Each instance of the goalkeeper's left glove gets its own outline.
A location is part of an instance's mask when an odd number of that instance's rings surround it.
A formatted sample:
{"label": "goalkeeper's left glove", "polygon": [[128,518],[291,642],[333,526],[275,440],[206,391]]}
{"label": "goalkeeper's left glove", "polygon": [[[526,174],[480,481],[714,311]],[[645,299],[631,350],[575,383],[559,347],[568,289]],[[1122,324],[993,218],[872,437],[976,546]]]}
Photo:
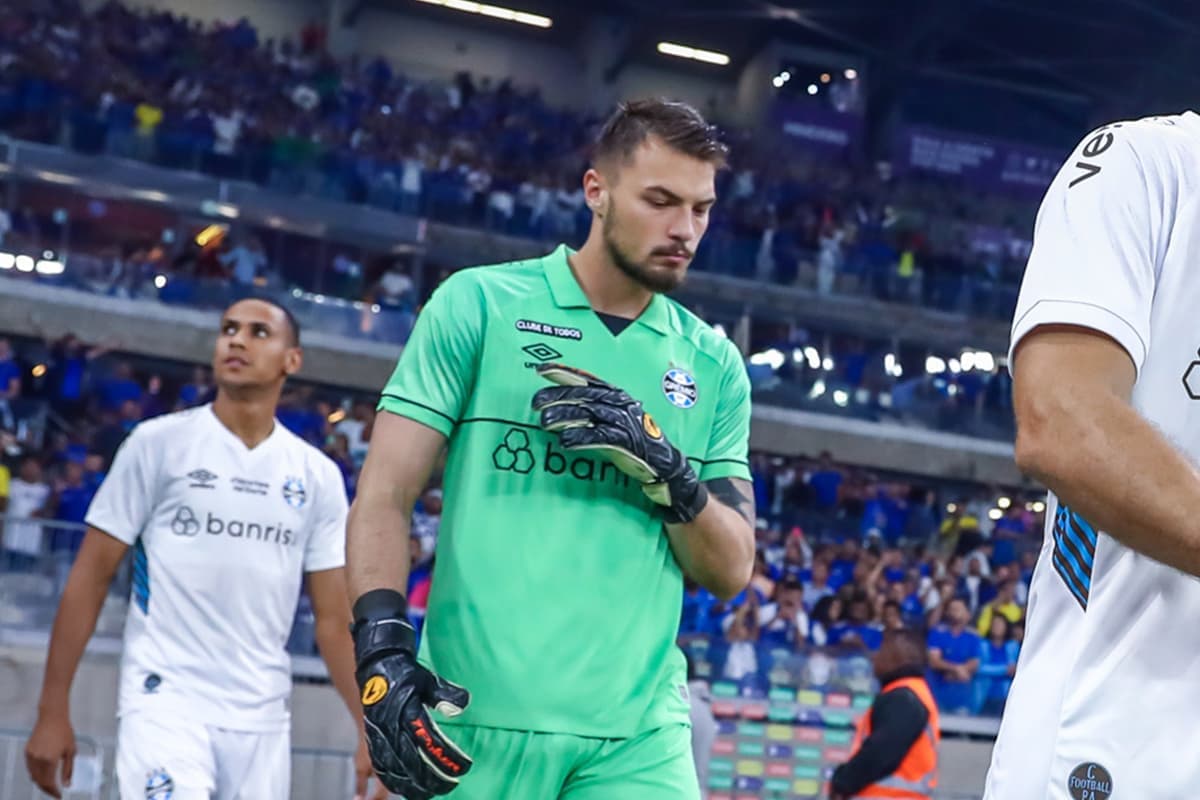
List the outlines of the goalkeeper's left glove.
{"label": "goalkeeper's left glove", "polygon": [[646,496],[661,508],[663,517],[668,523],[688,523],[697,517],[708,502],[708,493],[683,454],[669,442],[651,416],[643,410],[641,403],[617,387],[581,370],[558,363],[536,364],[538,374],[558,385],[539,390],[533,397],[532,408],[540,414],[540,424],[545,430],[558,433],[563,447],[569,451],[597,450],[601,452],[620,470],[640,483]]}

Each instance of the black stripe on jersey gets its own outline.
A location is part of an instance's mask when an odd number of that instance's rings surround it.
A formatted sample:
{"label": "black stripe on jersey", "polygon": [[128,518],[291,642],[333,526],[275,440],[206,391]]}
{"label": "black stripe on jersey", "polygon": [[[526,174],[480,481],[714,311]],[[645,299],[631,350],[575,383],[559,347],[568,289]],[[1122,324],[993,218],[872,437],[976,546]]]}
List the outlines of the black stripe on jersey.
{"label": "black stripe on jersey", "polygon": [[1074,512],[1068,512],[1068,520],[1069,532],[1073,536],[1064,536],[1065,539],[1069,539],[1083,546],[1086,551],[1087,559],[1080,562],[1088,565],[1089,571],[1094,562],[1095,552],[1095,532],[1084,529],[1085,524]]}
{"label": "black stripe on jersey", "polygon": [[443,412],[437,409],[406,397],[384,392],[382,396],[410,404],[431,412],[445,419],[452,424],[456,424],[456,420]]}
{"label": "black stripe on jersey", "polygon": [[1068,590],[1085,612],[1087,607],[1087,593],[1056,545],[1052,554],[1052,563],[1055,570],[1063,580]]}

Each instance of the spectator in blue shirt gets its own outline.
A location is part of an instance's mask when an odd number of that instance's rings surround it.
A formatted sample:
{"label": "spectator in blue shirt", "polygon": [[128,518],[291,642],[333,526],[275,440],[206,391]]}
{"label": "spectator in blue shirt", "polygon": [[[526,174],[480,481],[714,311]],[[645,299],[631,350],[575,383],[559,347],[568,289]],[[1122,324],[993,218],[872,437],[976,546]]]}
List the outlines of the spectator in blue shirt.
{"label": "spectator in blue shirt", "polygon": [[708,590],[689,580],[685,580],[680,629],[680,635],[720,635],[721,631],[719,615],[714,613],[715,608],[719,605],[717,599]]}
{"label": "spectator in blue shirt", "polygon": [[834,594],[834,588],[829,584],[830,576],[829,567],[825,561],[820,559],[814,559],[808,580],[804,582],[803,595],[804,606],[811,611],[822,598]]}
{"label": "spectator in blue shirt", "polygon": [[788,581],[777,584],[776,601],[762,606],[759,610],[760,634],[759,642],[772,647],[794,649],[797,643],[806,640],[809,630],[809,620],[803,608],[803,590],[799,583]]}
{"label": "spectator in blue shirt", "polygon": [[179,408],[186,408],[200,405],[208,401],[212,388],[208,372],[204,367],[195,367],[190,382],[181,387],[179,393]]}
{"label": "spectator in blue shirt", "polygon": [[837,507],[840,495],[840,489],[844,480],[842,472],[834,467],[831,452],[823,451],[820,455],[818,468],[810,475],[808,483],[813,490],[815,497],[815,502],[818,509],[828,511]]}
{"label": "spectator in blue shirt", "polygon": [[127,362],[121,361],[116,367],[112,376],[101,383],[99,390],[101,405],[104,410],[118,410],[127,400],[140,404],[142,397],[142,387],[134,378],[132,366]]}
{"label": "spectator in blue shirt", "polygon": [[844,585],[853,581],[854,572],[858,562],[859,552],[858,542],[852,539],[847,539],[841,546],[838,555],[830,564],[830,585],[835,591]]}
{"label": "spectator in blue shirt", "polygon": [[999,567],[1014,563],[1017,559],[1016,544],[1028,534],[1024,512],[1018,503],[1014,502],[1000,520],[996,521],[992,535],[994,546],[991,562],[993,567]]}
{"label": "spectator in blue shirt", "polygon": [[64,467],[64,476],[55,484],[56,495],[51,504],[56,519],[65,522],[75,523],[80,527],[64,528],[55,532],[52,548],[56,551],[77,552],[82,541],[84,518],[98,486],[89,485],[86,481],[84,467],[81,462],[67,461]]}
{"label": "spectator in blue shirt", "polygon": [[928,636],[930,673],[929,683],[940,708],[949,713],[973,713],[976,707],[974,687],[974,679],[979,668],[982,641],[976,632],[969,627],[970,615],[967,605],[960,597],[949,599],[945,615],[946,623],[931,630]]}
{"label": "spectator in blue shirt", "polygon": [[9,340],[4,338],[0,338],[0,401],[10,401],[15,399],[20,395],[21,370],[15,359]]}
{"label": "spectator in blue shirt", "polygon": [[871,620],[871,610],[870,601],[864,593],[854,594],[848,605],[847,621],[834,625],[829,632],[829,644],[852,650],[867,650],[873,652],[878,649],[882,641],[882,627]]}
{"label": "spectator in blue shirt", "polygon": [[1019,652],[1019,644],[1010,637],[1011,623],[1004,616],[997,614],[992,617],[988,638],[981,643],[979,677],[982,706],[981,713],[990,716],[1001,716],[1015,674]]}

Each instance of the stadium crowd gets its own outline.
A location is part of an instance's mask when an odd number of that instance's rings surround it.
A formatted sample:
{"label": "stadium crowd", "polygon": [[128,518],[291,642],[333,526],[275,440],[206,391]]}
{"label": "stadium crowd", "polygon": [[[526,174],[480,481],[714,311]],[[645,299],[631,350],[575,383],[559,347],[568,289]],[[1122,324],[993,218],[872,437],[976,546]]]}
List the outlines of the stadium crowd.
{"label": "stadium crowd", "polygon": [[[208,25],[164,12],[138,12],[112,1],[87,14],[78,0],[6,0],[0,32],[0,126],[19,137],[65,143],[85,152],[107,152],[263,183],[288,192],[304,192],[543,239],[579,240],[588,218],[578,180],[597,118],[586,113],[550,108],[535,89],[463,75],[446,84],[417,82],[401,74],[383,57],[336,60],[324,49],[325,32],[313,23],[297,39],[262,40],[249,21]],[[932,180],[892,176],[888,168],[816,156],[762,129],[731,132],[734,166],[722,176],[722,198],[696,266],[786,284],[801,282],[822,292],[849,291],[945,309],[996,315],[1009,314],[1027,247],[1033,205]]]}
{"label": "stadium crowd", "polygon": [[[958,485],[837,465],[830,453],[789,459],[756,452],[752,457],[752,473],[758,511],[758,561],[751,587],[727,604],[696,586],[686,587],[680,636],[711,679],[736,681],[747,692],[765,691],[780,667],[805,685],[827,685],[845,667],[848,686],[870,674],[861,657],[878,647],[883,629],[901,623],[929,628],[935,693],[947,709],[995,712],[1002,706],[1023,630],[1023,609],[1041,532],[1043,505],[1033,497],[993,487]],[[69,335],[57,340],[14,344],[0,338],[0,511],[6,515],[2,531],[4,570],[37,572],[53,561],[67,562],[80,543],[85,512],[123,438],[143,419],[206,402],[214,389],[208,369],[122,357],[117,341],[91,345]],[[350,497],[368,445],[374,414],[372,397],[299,384],[286,393],[278,413],[279,422],[325,452],[341,469]],[[410,609],[419,623],[428,597],[442,497],[436,481],[423,495],[414,512]],[[311,640],[302,633],[293,642],[299,652],[311,652]],[[309,612],[302,598],[299,618]],[[697,656],[697,641],[707,649]]]}

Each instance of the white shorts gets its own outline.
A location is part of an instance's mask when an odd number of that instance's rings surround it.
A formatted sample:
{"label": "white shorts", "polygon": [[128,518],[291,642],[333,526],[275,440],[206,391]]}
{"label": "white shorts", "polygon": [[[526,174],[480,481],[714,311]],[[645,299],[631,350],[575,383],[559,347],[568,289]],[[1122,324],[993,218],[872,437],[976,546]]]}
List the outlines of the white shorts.
{"label": "white shorts", "polygon": [[116,770],[121,800],[288,800],[290,789],[290,733],[286,731],[263,733],[228,730],[142,712],[134,712],[121,717],[118,728]]}

